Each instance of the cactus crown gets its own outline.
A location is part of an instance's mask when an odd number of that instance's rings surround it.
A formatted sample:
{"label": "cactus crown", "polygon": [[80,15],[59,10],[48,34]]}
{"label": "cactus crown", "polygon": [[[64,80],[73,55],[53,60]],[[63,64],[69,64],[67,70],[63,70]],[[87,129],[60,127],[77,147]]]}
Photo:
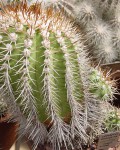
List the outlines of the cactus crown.
{"label": "cactus crown", "polygon": [[[47,140],[53,144],[53,148],[58,150],[63,145],[67,146],[68,145],[72,146],[72,140],[76,137],[85,142],[87,141],[88,137],[86,130],[89,127],[97,130],[99,124],[102,120],[101,112],[102,114],[101,106],[103,102],[102,100],[106,100],[111,99],[115,89],[112,86],[111,81],[106,81],[105,77],[95,68],[90,67],[89,59],[86,56],[86,48],[83,41],[81,31],[75,26],[73,21],[69,18],[64,16],[62,12],[57,12],[51,7],[43,8],[42,5],[37,3],[29,7],[26,2],[21,2],[19,3],[12,3],[2,9],[0,16],[0,92],[3,94],[11,112],[20,124],[20,132],[26,129],[24,133],[29,135],[34,142],[35,149],[39,142],[43,143]],[[45,125],[50,127],[49,132],[45,127]]]}

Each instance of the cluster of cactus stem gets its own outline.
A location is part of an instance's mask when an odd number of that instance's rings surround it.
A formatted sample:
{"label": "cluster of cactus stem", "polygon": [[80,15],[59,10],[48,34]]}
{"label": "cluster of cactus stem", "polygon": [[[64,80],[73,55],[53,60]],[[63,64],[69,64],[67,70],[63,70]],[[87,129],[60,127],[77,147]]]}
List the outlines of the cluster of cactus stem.
{"label": "cluster of cactus stem", "polygon": [[34,141],[34,145],[33,149],[35,149],[39,143],[43,144],[47,142],[52,144],[53,149],[58,150],[64,145],[67,149],[68,146],[73,147],[72,141],[77,138],[80,144],[88,141],[89,137],[89,133],[86,132],[89,127],[91,131],[98,133],[101,124],[104,118],[104,114],[102,110],[102,105],[112,98],[115,91],[112,81],[109,80],[109,76],[104,75],[96,68],[91,67],[89,59],[87,56],[87,48],[84,43],[82,31],[75,25],[73,20],[67,16],[65,16],[63,12],[57,10],[52,7],[42,7],[42,3],[35,3],[34,5],[28,6],[26,1],[22,2],[15,2],[3,7],[0,13],[0,92],[8,107],[8,109],[11,113],[12,119],[17,121],[20,125],[19,132],[20,136],[25,134]]}
{"label": "cluster of cactus stem", "polygon": [[[63,7],[66,13],[66,14],[72,16],[75,20],[75,22],[79,24],[79,27],[82,31],[85,36],[86,45],[88,46],[88,52],[91,57],[92,55],[93,60],[98,63],[110,63],[116,61],[120,61],[120,16],[119,18],[120,10],[120,1],[118,0],[88,0],[69,0],[71,1],[65,0],[55,0],[53,3],[52,0],[45,0],[46,3],[49,4],[56,6],[57,9],[62,9]],[[35,2],[37,0],[32,0],[31,3]]]}

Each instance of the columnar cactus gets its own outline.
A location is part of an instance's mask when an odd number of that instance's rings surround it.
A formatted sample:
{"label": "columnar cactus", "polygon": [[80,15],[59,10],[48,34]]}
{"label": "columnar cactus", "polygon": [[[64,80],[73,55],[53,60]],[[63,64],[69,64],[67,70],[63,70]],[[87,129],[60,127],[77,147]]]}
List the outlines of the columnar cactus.
{"label": "columnar cactus", "polygon": [[106,77],[96,68],[91,67],[86,52],[86,46],[84,45],[83,36],[81,32],[70,18],[63,15],[65,14],[50,7],[42,7],[42,4],[36,3],[34,5],[28,6],[26,2],[15,3],[15,2],[2,8],[0,15],[0,92],[6,101],[10,111],[13,115],[14,119],[20,123],[20,129],[19,131],[22,135],[27,134],[34,142],[34,150],[40,142],[42,145],[45,141],[52,143],[53,149],[58,150],[64,145],[65,147],[69,146],[73,148],[72,141],[77,138],[81,142],[87,142],[89,135],[87,132],[87,128],[97,132],[104,117],[102,113],[102,103],[112,98],[113,94],[115,90],[111,81],[106,81]]}
{"label": "columnar cactus", "polygon": [[120,60],[119,55],[120,49],[118,48],[119,42],[119,27],[114,25],[112,25],[116,22],[114,21],[117,16],[118,18],[117,12],[118,14],[120,13],[118,9],[115,12],[115,7],[119,7],[120,3],[116,4],[114,0],[111,5],[108,1],[108,0],[103,2],[101,1],[95,1],[97,2],[90,0],[89,2],[86,0],[82,1],[84,2],[79,2],[77,5],[77,10],[75,7],[75,17],[77,17],[79,23],[82,28],[87,40],[87,45],[89,45],[89,51],[91,55],[95,58],[97,62],[104,63],[108,63],[113,62],[117,60]]}

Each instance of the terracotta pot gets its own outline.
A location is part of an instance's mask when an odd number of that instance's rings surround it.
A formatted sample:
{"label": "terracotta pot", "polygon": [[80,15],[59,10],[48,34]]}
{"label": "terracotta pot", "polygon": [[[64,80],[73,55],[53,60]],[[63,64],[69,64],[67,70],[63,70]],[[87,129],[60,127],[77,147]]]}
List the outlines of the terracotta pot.
{"label": "terracotta pot", "polygon": [[10,115],[7,114],[1,117],[0,118],[0,149],[3,150],[10,150],[11,147],[14,143],[16,139],[16,133],[18,126],[19,125],[15,122],[8,122]]}

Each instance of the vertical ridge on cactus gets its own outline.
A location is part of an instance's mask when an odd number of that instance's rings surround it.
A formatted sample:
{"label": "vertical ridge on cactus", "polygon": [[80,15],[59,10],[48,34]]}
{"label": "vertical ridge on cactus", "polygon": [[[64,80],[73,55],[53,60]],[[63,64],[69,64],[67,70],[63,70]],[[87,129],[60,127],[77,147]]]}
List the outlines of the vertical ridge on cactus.
{"label": "vertical ridge on cactus", "polygon": [[40,144],[47,142],[51,143],[55,150],[61,149],[63,145],[67,148],[69,146],[73,148],[72,141],[77,138],[82,142],[87,142],[89,138],[87,131],[87,128],[91,128],[91,132],[94,132],[94,128],[98,132],[99,125],[103,119],[101,106],[103,102],[111,99],[115,90],[111,81],[107,80],[103,74],[95,68],[91,67],[86,51],[87,48],[84,44],[84,38],[82,32],[78,29],[73,20],[72,20],[62,12],[55,9],[51,6],[44,8],[42,3],[36,3],[30,6],[27,5],[27,2],[15,2],[3,7],[0,16],[0,90],[3,96],[6,101],[10,111],[15,119],[20,123],[20,132],[22,135],[27,134],[29,138],[34,141],[34,150]]}

